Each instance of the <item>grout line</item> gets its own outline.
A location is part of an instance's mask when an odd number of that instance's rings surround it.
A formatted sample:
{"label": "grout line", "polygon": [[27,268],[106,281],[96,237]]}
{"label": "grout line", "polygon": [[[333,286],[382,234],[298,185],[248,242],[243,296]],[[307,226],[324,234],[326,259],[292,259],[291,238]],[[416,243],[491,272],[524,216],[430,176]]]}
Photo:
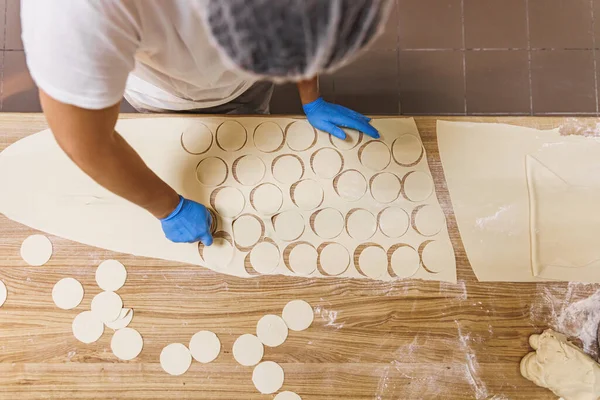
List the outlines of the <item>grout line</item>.
{"label": "grout line", "polygon": [[469,114],[471,116],[528,116],[531,114],[528,112],[478,112],[474,112]]}
{"label": "grout line", "polygon": [[599,109],[598,76],[598,72],[596,56],[596,48],[595,25],[594,2],[594,0],[590,0],[591,24],[592,44],[593,48],[592,52],[593,58],[594,72],[595,94],[595,99],[596,113],[598,114],[600,110]]}
{"label": "grout line", "polygon": [[528,75],[529,93],[529,97],[530,115],[533,115],[533,96],[532,63],[532,53],[531,44],[530,29],[529,6],[529,0],[525,0],[525,9],[526,25],[526,29],[527,45],[528,49],[527,53],[528,57]]}
{"label": "grout line", "polygon": [[595,112],[540,112],[533,114],[536,116],[584,116],[588,117],[591,116],[595,116],[598,114]]}
{"label": "grout line", "polygon": [[467,95],[467,87],[466,64],[466,52],[464,49],[466,48],[465,25],[465,0],[461,0],[461,25],[462,31],[461,29],[462,41],[462,57],[463,79],[463,86],[464,106],[464,110],[465,116],[468,112]]}

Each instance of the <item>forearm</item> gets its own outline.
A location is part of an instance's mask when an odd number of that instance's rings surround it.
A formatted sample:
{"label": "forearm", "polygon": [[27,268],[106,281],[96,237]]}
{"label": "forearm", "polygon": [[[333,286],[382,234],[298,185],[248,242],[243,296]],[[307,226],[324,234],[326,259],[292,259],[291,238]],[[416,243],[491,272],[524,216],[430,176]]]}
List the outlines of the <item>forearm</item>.
{"label": "forearm", "polygon": [[320,96],[319,86],[318,81],[318,77],[314,77],[313,79],[298,82],[297,85],[301,100],[302,104],[305,105],[314,101],[318,99]]}

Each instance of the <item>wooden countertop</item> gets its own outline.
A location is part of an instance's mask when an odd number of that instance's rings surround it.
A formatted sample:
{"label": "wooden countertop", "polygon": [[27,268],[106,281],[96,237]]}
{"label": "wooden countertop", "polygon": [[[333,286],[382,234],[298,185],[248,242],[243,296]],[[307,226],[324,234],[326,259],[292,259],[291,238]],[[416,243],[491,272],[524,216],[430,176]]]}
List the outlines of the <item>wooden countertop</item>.
{"label": "wooden countertop", "polygon": [[[203,268],[118,254],[53,237],[54,256],[45,267],[27,267],[18,254],[21,242],[34,231],[0,215],[0,278],[8,288],[8,300],[0,310],[0,398],[11,399],[98,399],[272,399],[257,392],[251,381],[252,368],[238,366],[230,351],[236,336],[254,332],[257,319],[268,313],[278,314],[290,299],[305,299],[318,310],[313,326],[304,332],[291,332],[283,346],[265,349],[265,359],[280,363],[285,371],[284,389],[296,392],[306,399],[552,399],[556,397],[521,377],[518,362],[529,350],[528,335],[546,329],[563,307],[596,291],[600,286],[559,283],[478,283],[470,267],[459,236],[441,170],[435,139],[436,119],[471,121],[503,122],[542,128],[595,126],[596,119],[509,117],[485,118],[444,117],[418,117],[417,122],[446,215],[457,258],[459,284],[410,281],[390,283],[341,279],[337,280],[302,279],[277,276],[248,280],[222,275]],[[127,283],[119,292],[126,306],[135,309],[132,326],[144,336],[144,348],[140,356],[131,362],[118,361],[110,352],[110,331],[97,342],[86,346],[75,339],[71,332],[72,317],[89,307],[92,297],[100,291],[94,280],[95,267],[104,259],[117,258],[128,267]],[[159,353],[164,346],[177,341],[186,344],[195,332],[205,329],[215,331],[222,341],[222,352],[215,362],[205,365],[194,362],[188,373],[176,378],[163,372],[159,364]],[[47,128],[42,115],[34,114],[0,114],[0,150],[28,134]],[[55,308],[50,295],[55,282],[69,275],[81,281],[86,291],[83,303],[74,310],[66,311]]]}

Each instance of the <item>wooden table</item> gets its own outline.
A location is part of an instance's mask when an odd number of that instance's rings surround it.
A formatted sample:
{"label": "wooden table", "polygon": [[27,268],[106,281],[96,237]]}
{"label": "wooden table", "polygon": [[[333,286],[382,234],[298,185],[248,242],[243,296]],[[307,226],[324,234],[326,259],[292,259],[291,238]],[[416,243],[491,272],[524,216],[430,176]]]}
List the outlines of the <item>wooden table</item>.
{"label": "wooden table", "polygon": [[[248,280],[222,275],[199,267],[117,254],[51,236],[55,251],[52,260],[43,267],[27,267],[18,254],[21,242],[34,231],[0,216],[0,278],[8,286],[9,298],[0,311],[0,399],[74,398],[99,399],[269,399],[273,397],[258,394],[251,381],[252,368],[240,367],[230,354],[233,341],[241,334],[254,332],[257,319],[268,313],[278,314],[289,300],[303,298],[317,309],[314,325],[304,332],[292,332],[283,346],[266,349],[265,359],[280,363],[285,371],[284,389],[295,391],[306,399],[555,399],[554,395],[521,377],[518,362],[529,350],[527,337],[546,328],[556,313],[556,301],[564,305],[597,291],[597,285],[490,283],[478,283],[469,265],[458,232],[443,177],[435,140],[435,117],[415,118],[425,145],[441,203],[445,209],[458,263],[458,284],[410,281],[390,283],[347,279],[331,280],[303,279],[275,276]],[[120,362],[110,352],[111,333],[107,331],[99,341],[88,346],[77,341],[70,332],[73,316],[89,308],[92,297],[100,291],[93,278],[96,266],[107,258],[117,258],[128,267],[128,282],[119,292],[126,304],[136,311],[131,325],[144,336],[144,349],[138,358],[130,362]],[[203,328],[216,332],[222,341],[222,353],[215,362],[205,365],[194,362],[187,373],[179,377],[168,376],[159,366],[159,353],[165,345],[175,342],[188,343],[192,335]],[[35,114],[0,114],[0,149],[47,126],[42,116]],[[73,311],[57,310],[50,295],[55,282],[69,275],[81,281],[86,291],[83,303]],[[597,120],[568,120],[561,118],[441,118],[446,120],[495,121],[545,128],[566,125],[590,125]]]}

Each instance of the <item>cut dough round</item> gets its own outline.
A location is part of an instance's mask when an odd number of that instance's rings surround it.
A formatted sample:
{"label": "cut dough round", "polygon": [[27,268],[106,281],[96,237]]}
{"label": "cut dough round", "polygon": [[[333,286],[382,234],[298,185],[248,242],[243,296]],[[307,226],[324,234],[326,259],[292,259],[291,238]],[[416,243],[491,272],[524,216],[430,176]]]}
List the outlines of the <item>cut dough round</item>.
{"label": "cut dough round", "polygon": [[338,243],[330,243],[321,249],[319,256],[319,263],[324,273],[330,276],[337,276],[342,274],[348,269],[350,261],[350,255],[345,247]]}
{"label": "cut dough round", "polygon": [[260,362],[264,354],[264,347],[260,340],[255,336],[251,334],[244,334],[236,339],[233,345],[232,353],[236,361],[243,366],[254,366]]}
{"label": "cut dough round", "polygon": [[314,219],[312,225],[314,231],[316,235],[324,239],[332,239],[338,236],[344,228],[344,218],[340,212],[333,208],[324,208],[314,213]]}
{"label": "cut dough round", "polygon": [[189,153],[195,155],[199,155],[207,152],[211,147],[213,139],[212,133],[208,127],[202,123],[194,121],[191,125],[186,128],[182,134],[181,139],[181,143],[184,149]]}
{"label": "cut dough round", "polygon": [[76,339],[83,343],[89,344],[95,342],[102,336],[104,329],[104,324],[95,314],[90,311],[84,311],[75,317],[72,324],[72,331]]}
{"label": "cut dough round", "polygon": [[193,358],[200,363],[209,363],[216,359],[220,352],[221,346],[220,340],[218,339],[217,335],[209,331],[200,331],[193,335],[189,344],[189,350]]}
{"label": "cut dough round", "polygon": [[441,231],[445,223],[445,216],[440,207],[429,205],[423,205],[416,208],[413,212],[414,219],[413,223],[415,228],[421,235],[429,237],[435,235]]}
{"label": "cut dough round", "polygon": [[249,214],[245,214],[236,219],[233,223],[232,228],[235,242],[239,247],[248,248],[253,246],[260,241],[263,234],[263,227],[259,219],[253,215]]}
{"label": "cut dough round", "polygon": [[302,400],[300,396],[297,394],[293,392],[289,391],[285,391],[277,394],[273,400]]}
{"label": "cut dough round", "polygon": [[119,318],[123,305],[122,301],[119,295],[114,292],[105,291],[98,294],[92,299],[91,306],[91,310],[98,319],[104,323],[114,321]]}
{"label": "cut dough round", "polygon": [[188,370],[191,365],[192,359],[191,353],[186,346],[180,343],[172,343],[163,348],[160,354],[160,364],[164,371],[171,375],[178,376],[183,374]]}
{"label": "cut dough round", "polygon": [[388,148],[382,141],[374,140],[363,145],[359,150],[359,158],[363,166],[374,171],[382,171],[388,166],[391,160],[390,150]]}
{"label": "cut dough round", "polygon": [[32,266],[41,266],[47,263],[51,258],[53,251],[52,243],[50,241],[46,236],[37,234],[28,237],[23,242],[21,246],[20,253],[23,260],[28,264]]}
{"label": "cut dough round", "polygon": [[106,326],[114,330],[121,329],[127,327],[132,320],[134,313],[133,309],[129,308],[123,308],[120,313],[118,318],[114,321],[105,323]]}
{"label": "cut dough round", "polygon": [[280,316],[270,314],[272,315],[265,315],[258,321],[256,330],[258,339],[265,345],[269,347],[276,347],[284,343],[288,335],[288,328],[285,322]]}
{"label": "cut dough round", "polygon": [[118,358],[125,361],[134,359],[139,355],[143,347],[143,339],[141,335],[137,330],[130,328],[123,328],[115,331],[111,340],[111,349],[114,355]]}
{"label": "cut dough round", "polygon": [[375,234],[377,227],[377,221],[374,215],[370,212],[364,209],[353,209],[347,214],[346,221],[346,227],[348,235],[353,238],[362,241],[369,239]]}
{"label": "cut dough round", "polygon": [[323,189],[317,181],[310,179],[305,179],[292,186],[291,191],[291,199],[297,207],[303,210],[313,210],[320,206],[323,201],[324,195]]}
{"label": "cut dough round", "polygon": [[54,285],[52,292],[52,297],[56,306],[62,309],[67,310],[77,307],[81,302],[84,296],[84,289],[80,282],[73,278],[63,278]]}
{"label": "cut dough round", "polygon": [[374,199],[380,203],[388,204],[397,199],[401,191],[401,183],[399,178],[393,174],[388,172],[384,172],[376,175],[371,181],[371,193]]}
{"label": "cut dough round", "polygon": [[283,308],[282,317],[289,329],[293,331],[302,331],[310,327],[314,319],[314,312],[310,304],[303,300],[292,300]]}
{"label": "cut dough round", "polygon": [[392,253],[391,260],[391,267],[398,278],[407,278],[412,276],[416,273],[420,266],[420,260],[418,252],[411,246],[406,245],[400,246]]}
{"label": "cut dough round", "polygon": [[279,211],[283,203],[283,195],[280,189],[276,186],[270,183],[263,183],[252,190],[250,197],[252,205],[256,211],[265,216],[271,216]]}
{"label": "cut dough round", "polygon": [[316,132],[308,122],[304,121],[295,121],[289,125],[286,131],[286,139],[288,147],[292,150],[297,151],[303,151],[312,147],[316,142],[317,137]]}
{"label": "cut dough round", "polygon": [[250,262],[254,270],[262,274],[270,274],[276,269],[280,261],[280,253],[278,247],[273,243],[264,241],[253,247],[250,253]]}
{"label": "cut dough round", "polygon": [[253,155],[246,155],[237,159],[232,166],[232,173],[237,182],[246,186],[252,186],[258,184],[264,177],[266,171],[266,167],[261,159]]}
{"label": "cut dough round", "polygon": [[226,181],[228,174],[228,169],[225,161],[217,157],[207,157],[199,162],[196,168],[196,176],[198,181],[205,186],[218,186]]}
{"label": "cut dough round", "polygon": [[414,202],[417,202],[425,200],[432,194],[434,186],[432,178],[424,172],[420,171],[411,171],[404,178],[404,193],[407,199]]}
{"label": "cut dough round", "polygon": [[318,256],[317,252],[313,246],[307,243],[297,243],[290,246],[294,246],[289,254],[288,262],[291,270],[296,274],[306,276],[314,272],[317,268],[317,260]]}
{"label": "cut dough round", "polygon": [[271,361],[265,361],[256,366],[253,371],[252,380],[257,390],[263,394],[271,394],[276,392],[283,386],[284,378],[284,372],[280,365]]}
{"label": "cut dough round", "polygon": [[0,307],[4,304],[7,298],[7,289],[3,281],[0,281]]}
{"label": "cut dough round", "polygon": [[300,213],[291,210],[289,211],[285,211],[273,217],[273,223],[276,233],[281,240],[288,241],[293,241],[298,239],[303,234],[305,227],[304,219]]}
{"label": "cut dough round", "polygon": [[409,166],[414,165],[418,161],[419,161],[423,154],[423,148],[420,140],[418,137],[408,134],[406,134],[401,136],[392,143],[392,152],[395,162],[403,166]]}
{"label": "cut dough round", "polygon": [[297,156],[288,154],[276,157],[272,164],[272,171],[274,179],[283,184],[291,184],[300,180],[303,175],[303,163]]}
{"label": "cut dough round", "polygon": [[123,264],[116,260],[105,260],[96,268],[95,279],[99,287],[105,291],[116,291],[124,285],[127,277],[127,272]]}
{"label": "cut dough round", "polygon": [[224,151],[232,152],[240,150],[245,144],[247,140],[247,136],[245,128],[237,121],[229,120],[224,122],[217,128],[216,139],[217,145]]}
{"label": "cut dough round", "polygon": [[241,213],[245,205],[245,200],[241,191],[236,188],[227,186],[218,189],[215,197],[214,198],[214,209],[218,212],[220,216],[227,218],[233,218]]}
{"label": "cut dough round", "polygon": [[228,267],[233,257],[234,250],[230,242],[227,239],[218,237],[213,239],[213,244],[209,246],[204,246],[202,250],[202,257],[205,262],[209,266],[215,267],[219,269],[223,269]]}
{"label": "cut dough round", "polygon": [[345,170],[334,178],[334,187],[338,195],[345,200],[350,201],[356,201],[363,197],[367,189],[367,183],[363,175],[358,170]]}
{"label": "cut dough round", "polygon": [[388,207],[381,211],[379,215],[379,227],[382,233],[388,237],[393,238],[397,238],[403,236],[408,230],[410,224],[410,220],[407,213],[401,207]]}
{"label": "cut dough round", "polygon": [[361,251],[358,262],[361,273],[370,278],[376,279],[381,277],[387,270],[387,255],[385,250],[378,246],[367,246]]}
{"label": "cut dough round", "polygon": [[311,166],[315,174],[321,178],[326,179],[330,179],[340,173],[343,167],[343,159],[340,153],[336,150],[332,148],[322,148],[313,153],[311,160]]}
{"label": "cut dough round", "polygon": [[342,128],[346,134],[345,141],[338,138],[328,134],[329,138],[331,144],[338,149],[345,151],[353,149],[361,143],[363,138],[363,133],[358,131],[346,128]]}
{"label": "cut dough round", "polygon": [[421,259],[424,268],[429,272],[434,273],[438,273],[449,267],[448,262],[454,259],[454,253],[452,245],[450,241],[437,240],[426,242],[422,248]]}
{"label": "cut dough round", "polygon": [[267,153],[271,153],[280,149],[283,145],[284,139],[284,135],[279,125],[273,122],[264,122],[255,129],[253,137],[255,146],[262,152]]}

